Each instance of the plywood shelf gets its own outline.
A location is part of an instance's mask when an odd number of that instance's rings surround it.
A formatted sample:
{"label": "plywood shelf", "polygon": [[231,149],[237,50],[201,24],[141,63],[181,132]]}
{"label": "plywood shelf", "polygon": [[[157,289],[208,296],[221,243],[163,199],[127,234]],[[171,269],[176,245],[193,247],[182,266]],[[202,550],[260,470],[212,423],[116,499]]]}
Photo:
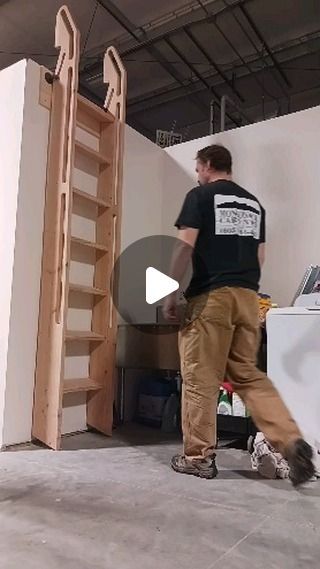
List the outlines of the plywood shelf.
{"label": "plywood shelf", "polygon": [[81,379],[72,379],[64,380],[63,387],[63,393],[66,394],[83,392],[98,391],[103,387],[93,380],[89,378],[83,378],[85,379],[79,378]]}
{"label": "plywood shelf", "polygon": [[76,150],[77,150],[91,159],[103,165],[109,165],[113,162],[112,161],[109,157],[100,152],[95,150],[89,146],[88,146],[77,140],[75,142],[75,146]]}
{"label": "plywood shelf", "polygon": [[98,342],[102,342],[106,339],[103,335],[95,333],[91,331],[82,331],[68,330],[67,329],[65,339],[66,337],[66,341],[79,341]]}
{"label": "plywood shelf", "polygon": [[106,111],[93,103],[89,100],[78,94],[77,100],[77,104],[78,110],[84,111],[85,113],[101,123],[107,123],[112,124],[115,120],[114,116],[108,111]]}
{"label": "plywood shelf", "polygon": [[82,239],[77,237],[71,236],[71,242],[82,246],[94,249],[99,251],[108,252],[108,247],[105,245],[100,244]]}
{"label": "plywood shelf", "polygon": [[71,283],[69,285],[69,291],[74,292],[80,292],[84,294],[91,294],[94,296],[107,296],[108,292],[107,289],[99,288],[91,286],[87,286]]}
{"label": "plywood shelf", "polygon": [[79,189],[74,187],[73,190],[73,195],[77,197],[90,202],[100,207],[108,208],[109,204],[104,200],[96,196],[93,196]]}
{"label": "plywood shelf", "polygon": [[73,292],[77,292],[91,295],[104,297],[107,296],[108,292],[106,289],[102,289],[94,287],[85,286],[83,285],[70,283],[69,286],[69,291]]}

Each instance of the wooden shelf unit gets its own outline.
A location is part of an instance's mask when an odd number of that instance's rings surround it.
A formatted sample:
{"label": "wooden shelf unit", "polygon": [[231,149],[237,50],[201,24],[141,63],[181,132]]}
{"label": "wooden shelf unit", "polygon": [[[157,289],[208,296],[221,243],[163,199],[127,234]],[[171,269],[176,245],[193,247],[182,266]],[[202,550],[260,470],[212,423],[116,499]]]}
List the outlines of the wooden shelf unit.
{"label": "wooden shelf unit", "polygon": [[94,296],[101,297],[107,296],[108,292],[107,289],[102,289],[94,287],[85,286],[80,284],[77,284],[69,283],[69,292],[74,292],[92,295]]}
{"label": "wooden shelf unit", "polygon": [[[114,264],[120,248],[121,198],[123,151],[123,133],[125,116],[126,74],[115,48],[108,48],[104,62],[104,81],[108,86],[106,101],[107,110],[100,108],[77,93],[80,37],[68,8],[62,6],[57,15],[55,44],[60,50],[53,85],[42,86],[42,104],[51,112],[47,167],[47,178],[39,328],[33,416],[33,436],[55,450],[60,448],[64,396],[79,393],[87,397],[87,425],[103,433],[111,436],[113,421],[115,351],[117,324],[117,318],[111,297],[110,283]],[[91,331],[68,330],[67,323],[70,306],[70,292],[92,297]],[[76,199],[81,199],[83,207],[96,205],[97,213],[95,220],[95,240],[91,241],[72,235],[71,224]],[[76,282],[69,282],[69,273],[74,245],[92,250],[93,278],[92,287]],[[83,187],[75,187],[73,183],[75,153],[85,156],[97,165],[97,195],[92,195]],[[66,357],[71,346],[83,349],[88,342],[88,378],[65,379]],[[79,141],[79,131],[84,131],[86,143]],[[96,143],[91,146],[88,134],[96,138]],[[112,287],[117,287],[117,279],[113,279]],[[77,171],[81,162],[80,158],[77,162]],[[82,215],[77,208],[77,218]]]}
{"label": "wooden shelf unit", "polygon": [[102,199],[95,196],[93,196],[77,188],[73,188],[73,194],[74,196],[83,200],[88,201],[98,206],[99,207],[106,208],[110,207],[110,204],[106,201]]}
{"label": "wooden shelf unit", "polygon": [[97,251],[108,252],[108,245],[106,244],[92,242],[84,239],[73,236],[71,236],[71,243],[97,250]]}
{"label": "wooden shelf unit", "polygon": [[[80,123],[85,128],[88,123],[88,119],[95,120],[100,124],[112,124],[115,120],[115,115],[103,108],[101,108],[86,98],[78,94],[78,107],[77,124]],[[126,94],[121,93],[121,97]],[[125,72],[122,67],[122,72],[126,73]],[[83,121],[83,112],[85,116]],[[124,76],[121,81],[125,80]]]}
{"label": "wooden shelf unit", "polygon": [[64,380],[63,385],[63,391],[64,395],[73,393],[86,392],[99,391],[103,386],[98,384],[90,378],[83,379],[70,379]]}
{"label": "wooden shelf unit", "polygon": [[95,161],[102,165],[107,166],[111,165],[113,159],[109,157],[101,152],[97,151],[94,149],[76,140],[75,143],[75,147],[78,152],[80,152],[94,161]]}
{"label": "wooden shelf unit", "polygon": [[101,342],[105,341],[106,337],[101,334],[96,333],[91,331],[85,331],[67,330],[65,336],[66,341],[72,342],[70,341],[95,342]]}

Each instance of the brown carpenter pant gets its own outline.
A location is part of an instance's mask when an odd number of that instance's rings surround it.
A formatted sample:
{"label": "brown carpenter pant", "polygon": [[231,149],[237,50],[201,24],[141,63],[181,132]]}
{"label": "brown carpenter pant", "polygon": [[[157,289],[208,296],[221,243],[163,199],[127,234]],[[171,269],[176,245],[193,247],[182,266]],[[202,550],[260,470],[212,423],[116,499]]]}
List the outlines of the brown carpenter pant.
{"label": "brown carpenter pant", "polygon": [[244,402],[252,417],[257,428],[262,431],[271,444],[284,456],[289,445],[302,436],[297,426],[272,383],[263,372],[257,369],[256,360],[259,338],[259,304],[257,294],[249,289],[225,287],[210,292],[207,299],[202,295],[191,299],[188,303],[184,327],[180,333],[180,346],[181,368],[183,380],[182,407],[182,423],[184,442],[184,454],[188,460],[202,459],[212,455],[216,444],[216,413],[219,390],[223,381],[227,378]]}

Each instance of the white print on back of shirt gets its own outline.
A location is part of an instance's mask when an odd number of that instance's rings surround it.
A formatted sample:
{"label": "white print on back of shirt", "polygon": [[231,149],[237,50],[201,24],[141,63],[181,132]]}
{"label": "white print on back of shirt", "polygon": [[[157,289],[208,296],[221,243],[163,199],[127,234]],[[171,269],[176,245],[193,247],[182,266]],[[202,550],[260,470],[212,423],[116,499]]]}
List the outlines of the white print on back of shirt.
{"label": "white print on back of shirt", "polygon": [[[258,202],[247,198],[242,198],[231,195],[230,196],[217,194],[215,197],[215,235],[236,235],[246,237],[252,237],[258,240],[260,239],[261,213],[261,208]],[[248,206],[254,209],[255,211],[244,209],[244,206]]]}

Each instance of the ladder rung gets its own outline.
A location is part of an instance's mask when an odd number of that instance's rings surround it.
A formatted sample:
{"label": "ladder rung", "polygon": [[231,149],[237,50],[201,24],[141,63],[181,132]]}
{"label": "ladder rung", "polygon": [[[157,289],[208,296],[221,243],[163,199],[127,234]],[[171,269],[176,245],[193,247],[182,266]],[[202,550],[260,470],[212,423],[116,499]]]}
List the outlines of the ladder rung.
{"label": "ladder rung", "polygon": [[79,189],[74,187],[73,190],[74,195],[78,197],[91,202],[99,206],[107,208],[110,207],[107,201],[95,196],[93,196]]}
{"label": "ladder rung", "polygon": [[94,287],[85,286],[83,285],[70,283],[69,286],[69,290],[73,292],[77,292],[94,295],[96,296],[100,296],[104,297],[108,294],[107,290]]}
{"label": "ladder rung", "polygon": [[[91,126],[87,124],[85,124],[84,120],[79,117],[76,121],[76,125],[79,129],[83,130],[98,139],[100,136],[100,134],[99,129],[95,129]],[[101,124],[97,122],[97,125]]]}
{"label": "ladder rung", "polygon": [[75,146],[78,151],[99,163],[103,165],[110,165],[112,161],[111,160],[110,158],[88,146],[76,140],[75,142]]}
{"label": "ladder rung", "polygon": [[105,245],[100,244],[72,236],[71,237],[71,242],[82,246],[92,248],[100,251],[107,252],[109,248]]}
{"label": "ladder rung", "polygon": [[69,341],[87,341],[92,342],[90,341],[98,342],[102,342],[106,339],[103,335],[95,333],[91,331],[81,331],[67,330],[66,335],[66,340]]}
{"label": "ladder rung", "polygon": [[88,114],[100,122],[112,124],[115,120],[114,116],[108,111],[106,111],[89,100],[85,98],[78,94],[77,102],[78,108],[80,108]]}
{"label": "ladder rung", "polygon": [[98,391],[103,387],[93,380],[89,378],[83,379],[72,379],[64,380],[63,387],[63,392],[64,394],[80,392]]}

